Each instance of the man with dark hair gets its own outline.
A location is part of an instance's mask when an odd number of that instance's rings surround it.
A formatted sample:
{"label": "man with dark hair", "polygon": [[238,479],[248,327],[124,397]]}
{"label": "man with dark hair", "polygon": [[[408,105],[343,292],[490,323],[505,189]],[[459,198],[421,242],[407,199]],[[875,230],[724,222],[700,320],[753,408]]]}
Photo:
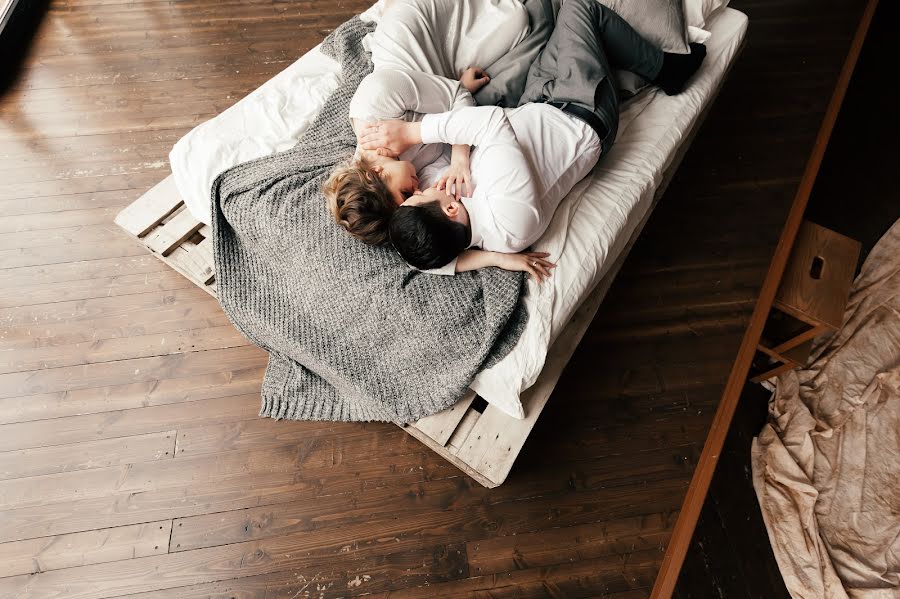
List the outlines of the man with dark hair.
{"label": "man with dark hair", "polygon": [[433,200],[417,206],[400,206],[390,220],[389,229],[392,243],[398,248],[404,248],[401,254],[410,265],[423,270],[439,268],[450,262],[469,246],[471,235],[469,229],[463,224],[446,217],[439,201]]}
{"label": "man with dark hair", "polygon": [[449,273],[473,269],[473,261],[481,260],[478,252],[465,251],[467,247],[477,247],[490,252],[513,253],[527,249],[546,229],[559,203],[613,144],[618,127],[619,107],[611,66],[634,72],[661,87],[668,94],[678,94],[705,58],[705,46],[691,43],[689,55],[666,54],[645,40],[614,12],[593,0],[567,0],[559,11],[555,29],[540,56],[531,67],[519,108],[467,107],[444,113],[427,115],[419,122],[381,121],[365,128],[359,137],[363,148],[399,153],[416,143],[468,144],[474,147],[469,167],[476,186],[472,197],[456,198],[434,188],[415,192],[394,214],[389,225],[389,237],[400,254],[414,267]]}

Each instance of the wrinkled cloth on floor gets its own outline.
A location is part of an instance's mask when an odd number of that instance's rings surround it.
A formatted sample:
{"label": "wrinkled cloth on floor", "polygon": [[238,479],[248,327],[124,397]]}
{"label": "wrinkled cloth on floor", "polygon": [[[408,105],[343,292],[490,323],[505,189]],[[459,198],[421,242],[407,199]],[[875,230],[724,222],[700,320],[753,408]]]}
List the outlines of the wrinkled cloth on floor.
{"label": "wrinkled cloth on floor", "polygon": [[900,597],[900,379],[900,219],[873,248],[853,286],[841,328],[832,335],[816,341],[809,366],[780,375],[769,408],[769,421],[754,442],[752,457],[754,484],[775,555],[789,592],[796,599],[883,599]]}

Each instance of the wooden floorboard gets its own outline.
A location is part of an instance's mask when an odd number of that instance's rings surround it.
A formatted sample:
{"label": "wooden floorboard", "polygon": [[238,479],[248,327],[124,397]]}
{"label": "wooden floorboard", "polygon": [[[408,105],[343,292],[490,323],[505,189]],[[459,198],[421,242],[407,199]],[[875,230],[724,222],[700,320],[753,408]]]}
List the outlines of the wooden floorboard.
{"label": "wooden floorboard", "polygon": [[[805,219],[861,242],[860,268],[868,253],[900,215],[900,192],[894,170],[900,162],[900,148],[891,142],[900,132],[900,116],[893,108],[893,99],[881,93],[883,57],[895,46],[895,34],[892,25],[900,16],[900,4],[882,1],[878,4],[855,68],[804,214]],[[753,487],[751,461],[751,441],[761,430],[767,419],[769,392],[757,385],[747,385],[743,390],[695,531],[678,579],[674,596],[680,599],[704,599],[714,596],[754,599],[786,599],[790,597],[772,550]],[[848,198],[852,198],[852,209],[848,211]]]}
{"label": "wooden floorboard", "polygon": [[864,2],[859,0],[733,0],[750,18],[748,43],[699,134],[581,343],[505,484],[486,490],[394,426],[379,424],[277,422],[257,418],[265,354],[239,337],[213,299],[151,256],[113,225],[113,215],[168,174],[167,151],[190,128],[230,106],[290,63],[368,2],[193,0],[63,0],[50,6],[17,78],[0,101],[0,597],[254,598],[343,597],[648,597],[691,477]]}

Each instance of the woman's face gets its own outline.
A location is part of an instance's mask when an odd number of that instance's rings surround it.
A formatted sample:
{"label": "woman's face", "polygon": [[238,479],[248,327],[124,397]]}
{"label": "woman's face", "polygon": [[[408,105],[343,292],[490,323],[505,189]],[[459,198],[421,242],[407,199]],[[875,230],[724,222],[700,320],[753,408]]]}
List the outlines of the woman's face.
{"label": "woman's face", "polygon": [[419,182],[414,165],[408,161],[391,160],[381,164],[379,175],[385,183],[391,192],[397,205],[400,205],[415,192],[419,189]]}

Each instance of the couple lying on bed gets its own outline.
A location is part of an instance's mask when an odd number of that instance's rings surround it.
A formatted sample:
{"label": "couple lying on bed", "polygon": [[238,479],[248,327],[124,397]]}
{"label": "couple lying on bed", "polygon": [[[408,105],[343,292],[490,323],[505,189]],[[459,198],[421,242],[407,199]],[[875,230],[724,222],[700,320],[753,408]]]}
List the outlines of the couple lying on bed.
{"label": "couple lying on bed", "polygon": [[[362,241],[377,245],[390,243],[412,267],[444,275],[491,266],[527,272],[541,282],[554,266],[546,254],[525,251],[546,229],[559,203],[579,180],[586,176],[615,140],[620,110],[611,67],[632,71],[659,86],[668,94],[678,94],[705,57],[705,47],[692,43],[690,55],[667,54],[645,40],[615,12],[593,0],[567,0],[557,14],[556,27],[528,74],[518,108],[475,107],[472,95],[490,79],[482,69],[470,68],[456,81],[429,74],[397,70],[377,70],[360,84],[349,111],[360,144],[351,164],[337,169],[326,183],[325,192],[337,222]],[[380,120],[371,123],[361,120],[374,113]],[[424,186],[426,173],[433,184]],[[451,146],[448,168],[447,145]]]}

